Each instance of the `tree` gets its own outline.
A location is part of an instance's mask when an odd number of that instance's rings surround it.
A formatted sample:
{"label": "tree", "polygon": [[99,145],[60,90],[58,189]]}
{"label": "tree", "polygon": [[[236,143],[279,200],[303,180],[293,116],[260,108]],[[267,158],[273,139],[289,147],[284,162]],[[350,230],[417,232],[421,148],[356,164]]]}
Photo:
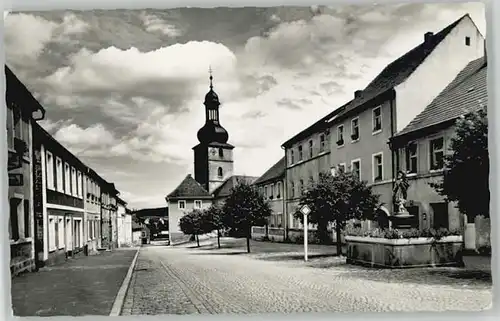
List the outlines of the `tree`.
{"label": "tree", "polygon": [[[374,213],[379,201],[379,195],[373,194],[371,188],[366,185],[366,182],[360,180],[352,173],[340,171],[334,176],[329,173],[320,173],[318,182],[312,184],[308,190],[301,197],[299,206],[308,205],[312,211],[308,217],[310,223],[317,224],[318,236],[322,242],[329,241],[328,230],[328,223],[334,223],[336,234],[337,252],[340,256],[342,252],[341,241],[341,231],[345,226],[347,221],[351,219],[373,218]],[[303,222],[303,214],[298,212],[294,215]]]}
{"label": "tree", "polygon": [[203,214],[201,210],[195,209],[182,217],[179,222],[179,227],[184,234],[189,235],[194,235],[196,239],[198,248],[200,246],[199,241],[199,235],[204,233],[202,223],[202,216]]}
{"label": "tree", "polygon": [[205,209],[202,214],[202,228],[205,233],[209,233],[215,230],[217,231],[217,236],[218,248],[221,249],[220,240],[221,231],[224,227],[223,220],[223,213],[222,208],[218,205],[212,204],[209,208]]}
{"label": "tree", "polygon": [[470,218],[481,215],[489,218],[489,204],[490,200],[489,181],[488,127],[487,110],[481,110],[469,114],[457,120],[455,134],[451,140],[450,147],[451,153],[444,157],[445,169],[443,178],[440,182],[431,184],[438,193],[443,196],[449,201],[456,201],[458,209]]}
{"label": "tree", "polygon": [[244,182],[242,182],[231,189],[231,191],[222,208],[223,216],[223,225],[241,232],[245,235],[247,243],[247,252],[250,253],[250,246],[251,230],[252,226],[261,226],[267,223],[267,219],[272,213],[270,206],[258,192],[256,188]]}

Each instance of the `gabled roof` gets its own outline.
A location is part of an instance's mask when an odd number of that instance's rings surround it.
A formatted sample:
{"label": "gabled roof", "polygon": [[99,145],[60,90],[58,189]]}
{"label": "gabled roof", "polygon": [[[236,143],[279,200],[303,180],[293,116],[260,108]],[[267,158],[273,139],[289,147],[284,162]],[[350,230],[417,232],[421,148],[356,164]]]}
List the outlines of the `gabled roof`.
{"label": "gabled roof", "polygon": [[6,78],[6,96],[5,98],[8,103],[15,100],[19,106],[23,108],[30,107],[32,111],[40,110],[42,113],[42,118],[44,118],[46,110],[42,106],[38,101],[38,100],[34,98],[32,94],[28,89],[18,78],[7,65],[4,65],[4,69]]}
{"label": "gabled roof", "polygon": [[252,184],[257,178],[258,177],[239,175],[233,175],[224,181],[220,186],[216,188],[213,192],[214,197],[217,198],[229,196],[232,188],[238,185],[238,183],[243,182],[247,183],[248,184]]}
{"label": "gabled roof", "polygon": [[255,180],[253,184],[256,185],[280,178],[284,176],[286,169],[286,159],[287,158],[283,157],[270,168],[261,176],[256,180]]}
{"label": "gabled roof", "polygon": [[445,89],[418,115],[402,130],[394,136],[401,136],[438,124],[453,120],[465,114],[476,111],[487,106],[487,66],[486,61],[483,57],[469,63]]}
{"label": "gabled roof", "polygon": [[321,130],[328,126],[324,123],[333,117],[339,118],[348,113],[383,94],[386,93],[405,81],[423,62],[450,32],[466,17],[471,18],[466,14],[448,26],[432,36],[429,41],[425,41],[414,48],[388,65],[363,89],[359,95],[344,105],[330,113],[303,131],[297,134],[282,145],[284,147],[288,147],[295,143],[307,137],[313,133]]}
{"label": "gabled roof", "polygon": [[184,179],[171,193],[167,195],[166,199],[173,198],[210,198],[212,197],[210,193],[189,174],[184,178]]}

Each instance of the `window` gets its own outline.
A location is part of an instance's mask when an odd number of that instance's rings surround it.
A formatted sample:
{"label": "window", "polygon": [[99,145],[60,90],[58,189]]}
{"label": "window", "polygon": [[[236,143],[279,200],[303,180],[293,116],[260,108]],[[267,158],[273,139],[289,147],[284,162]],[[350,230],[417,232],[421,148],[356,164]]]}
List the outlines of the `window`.
{"label": "window", "polygon": [[304,192],[304,183],[303,179],[300,179],[299,186],[299,192],[301,196]]}
{"label": "window", "polygon": [[31,227],[30,203],[29,200],[24,200],[23,204],[24,206],[24,234],[25,238],[26,238],[30,237]]}
{"label": "window", "polygon": [[353,160],[351,163],[352,170],[351,168],[351,170],[353,174],[361,180],[360,164],[360,160]]}
{"label": "window", "polygon": [[55,222],[54,218],[49,218],[49,251],[53,251],[56,250],[56,235]]}
{"label": "window", "polygon": [[202,201],[200,200],[195,200],[194,203],[194,208],[199,209],[203,208],[202,207]]}
{"label": "window", "polygon": [[65,235],[64,230],[64,222],[63,218],[59,218],[58,221],[58,248],[61,249],[65,247],[64,236]]}
{"label": "window", "polygon": [[405,150],[406,156],[406,169],[408,173],[417,173],[418,170],[417,165],[418,167],[417,156],[417,143],[413,142],[408,145]]}
{"label": "window", "polygon": [[224,153],[222,148],[219,148],[218,151],[219,157],[222,158],[224,157]]}
{"label": "window", "polygon": [[343,135],[344,127],[343,125],[339,125],[337,128],[337,145],[339,146],[343,146],[344,144],[344,140]]}
{"label": "window", "polygon": [[359,118],[354,118],[351,122],[351,137],[352,141],[357,141],[359,138]]}
{"label": "window", "polygon": [[93,224],[91,220],[89,220],[87,221],[88,225],[87,223],[88,227],[87,225],[88,233],[88,240],[91,240],[92,238],[92,228]]}
{"label": "window", "polygon": [[336,167],[331,167],[330,172],[332,176],[336,176],[337,172],[337,171]]}
{"label": "window", "polygon": [[55,189],[54,182],[54,170],[53,155],[49,152],[47,152],[46,157],[46,168],[47,184],[47,188],[53,190]]}
{"label": "window", "polygon": [[375,182],[383,180],[383,153],[379,153],[374,155],[373,156],[372,162],[373,166],[373,181]]}
{"label": "window", "polygon": [[67,194],[71,194],[71,183],[70,168],[68,164],[67,163],[63,164],[65,165],[65,193]]}
{"label": "window", "polygon": [[294,151],[292,148],[290,151],[290,164],[294,164],[295,160],[294,159]]}
{"label": "window", "polygon": [[64,174],[63,171],[62,161],[58,156],[56,159],[56,177],[57,191],[62,192],[64,192],[63,179]]}
{"label": "window", "polygon": [[298,153],[299,153],[298,157],[299,159],[297,160],[302,161],[303,159],[303,150],[302,145],[299,145],[298,148]]}
{"label": "window", "polygon": [[219,167],[217,171],[219,179],[220,178],[224,177],[223,176],[223,171],[221,167]]}
{"label": "window", "polygon": [[294,182],[290,182],[290,194],[291,198],[294,198],[295,196],[295,184]]}
{"label": "window", "polygon": [[80,171],[77,171],[77,196],[80,197],[82,196],[82,175]]}
{"label": "window", "polygon": [[443,168],[444,166],[444,138],[442,137],[440,138],[434,139],[430,141],[430,162],[431,162],[430,166],[431,170],[438,170]]}
{"label": "window", "polygon": [[373,124],[373,132],[380,132],[382,129],[381,106],[374,108],[372,112]]}
{"label": "window", "polygon": [[278,182],[276,186],[276,195],[277,199],[281,198],[281,182]]}
{"label": "window", "polygon": [[325,136],[324,134],[320,134],[320,150],[318,151],[322,152],[325,151],[326,142],[325,140]]}
{"label": "window", "polygon": [[12,107],[8,107],[7,110],[7,144],[9,149],[13,150],[14,148],[14,119],[13,121],[14,113]]}
{"label": "window", "polygon": [[346,165],[345,163],[340,163],[338,166],[338,171],[344,173],[345,173]]}
{"label": "window", "polygon": [[182,200],[178,201],[178,208],[181,209],[185,209],[186,207],[186,201]]}
{"label": "window", "polygon": [[465,38],[465,44],[466,46],[470,46],[471,44],[471,38],[467,36]]}
{"label": "window", "polygon": [[71,170],[71,194],[74,196],[78,195],[77,194],[77,183],[76,185],[77,180],[76,175],[76,171],[74,167],[72,167]]}
{"label": "window", "polygon": [[309,158],[312,158],[313,156],[313,140],[309,140]]}

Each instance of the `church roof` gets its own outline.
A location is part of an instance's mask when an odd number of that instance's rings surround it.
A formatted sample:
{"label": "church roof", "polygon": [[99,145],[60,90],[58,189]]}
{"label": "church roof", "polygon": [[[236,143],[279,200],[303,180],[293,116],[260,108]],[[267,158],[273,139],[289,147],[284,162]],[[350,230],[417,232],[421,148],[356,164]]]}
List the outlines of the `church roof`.
{"label": "church roof", "polygon": [[285,157],[283,157],[278,161],[252,184],[257,185],[280,178],[285,175],[286,165]]}
{"label": "church roof", "polygon": [[171,193],[166,196],[167,200],[173,198],[171,199],[187,198],[185,199],[192,198],[200,198],[207,199],[212,198],[211,194],[189,174],[185,178]]}
{"label": "church roof", "polygon": [[229,196],[232,188],[238,185],[238,183],[243,182],[248,183],[246,184],[251,184],[258,178],[253,176],[237,175],[233,175],[224,181],[220,186],[216,188],[213,192],[215,198],[219,198]]}

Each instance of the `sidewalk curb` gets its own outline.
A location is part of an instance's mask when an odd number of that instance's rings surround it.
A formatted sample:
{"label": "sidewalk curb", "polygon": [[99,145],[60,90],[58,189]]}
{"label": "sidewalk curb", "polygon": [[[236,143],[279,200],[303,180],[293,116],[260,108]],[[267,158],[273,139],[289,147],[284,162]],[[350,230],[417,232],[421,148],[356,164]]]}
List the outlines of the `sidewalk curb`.
{"label": "sidewalk curb", "polygon": [[121,314],[125,299],[130,283],[139,253],[141,248],[139,247],[128,270],[126,275],[120,288],[117,294],[115,299],[109,316],[118,316]]}

